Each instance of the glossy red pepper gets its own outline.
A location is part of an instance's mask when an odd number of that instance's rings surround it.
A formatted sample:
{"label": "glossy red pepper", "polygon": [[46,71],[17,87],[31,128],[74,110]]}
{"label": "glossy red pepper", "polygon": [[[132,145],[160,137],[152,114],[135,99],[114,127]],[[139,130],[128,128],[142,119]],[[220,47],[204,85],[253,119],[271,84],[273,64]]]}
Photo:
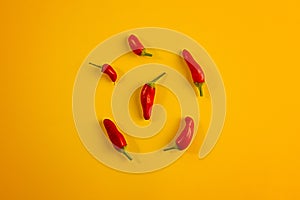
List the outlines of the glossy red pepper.
{"label": "glossy red pepper", "polygon": [[124,136],[122,134],[117,128],[115,124],[109,119],[104,119],[103,122],[105,128],[110,140],[115,148],[117,150],[122,153],[130,160],[132,160],[131,156],[126,152],[125,148],[127,145],[127,143]]}
{"label": "glossy red pepper", "polygon": [[143,112],[143,116],[145,120],[149,120],[150,119],[153,105],[155,96],[155,82],[167,73],[164,72],[157,77],[151,81],[145,84],[142,89],[140,95],[140,99],[142,107]]}
{"label": "glossy red pepper", "polygon": [[131,49],[136,55],[143,56],[150,56],[151,58],[152,54],[146,52],[146,50],[143,45],[135,35],[130,35],[128,38],[128,42]]}
{"label": "glossy red pepper", "polygon": [[199,90],[200,94],[200,96],[203,96],[202,86],[205,81],[205,76],[203,71],[199,64],[195,61],[191,54],[188,50],[184,49],[182,52],[182,55],[190,70],[194,83]]}
{"label": "glossy red pepper", "polygon": [[183,150],[187,148],[191,142],[193,137],[194,131],[194,122],[192,118],[190,117],[186,117],[185,120],[185,127],[180,134],[176,140],[176,145],[165,149],[163,150],[166,151],[174,149]]}
{"label": "glossy red pepper", "polygon": [[105,64],[101,66],[90,62],[89,64],[90,64],[97,67],[101,69],[101,73],[102,72],[108,75],[113,82],[115,82],[117,78],[117,74],[115,70],[108,64]]}

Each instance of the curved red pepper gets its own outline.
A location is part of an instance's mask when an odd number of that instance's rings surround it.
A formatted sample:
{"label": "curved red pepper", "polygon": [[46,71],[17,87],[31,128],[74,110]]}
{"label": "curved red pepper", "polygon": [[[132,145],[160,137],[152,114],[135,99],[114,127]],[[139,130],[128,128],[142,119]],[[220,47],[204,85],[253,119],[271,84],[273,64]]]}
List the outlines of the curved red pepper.
{"label": "curved red pepper", "polygon": [[97,67],[101,69],[101,73],[102,72],[108,75],[113,82],[115,82],[117,78],[117,74],[115,70],[108,64],[105,64],[101,66],[90,62],[89,64],[90,64]]}
{"label": "curved red pepper", "polygon": [[149,120],[150,119],[153,105],[155,96],[155,82],[167,73],[164,72],[157,77],[151,81],[145,84],[142,89],[141,91],[140,98],[141,103],[143,112],[143,116],[145,120]]}
{"label": "curved red pepper", "polygon": [[190,117],[186,117],[185,119],[185,123],[186,123],[185,127],[180,134],[176,140],[176,142],[175,146],[164,149],[164,151],[166,151],[174,149],[183,150],[187,148],[191,142],[193,137],[194,131],[194,122],[192,118]]}
{"label": "curved red pepper", "polygon": [[143,56],[150,56],[151,58],[152,54],[146,52],[146,50],[142,44],[139,40],[135,35],[130,35],[128,38],[128,42],[131,49],[136,55]]}
{"label": "curved red pepper", "polygon": [[121,132],[117,129],[116,125],[109,119],[104,119],[103,122],[105,128],[110,140],[115,148],[120,152],[124,154],[129,160],[132,160],[131,156],[125,151],[125,147],[127,146],[127,143],[124,137]]}
{"label": "curved red pepper", "polygon": [[203,71],[199,64],[195,61],[191,54],[188,50],[184,49],[182,52],[182,55],[190,70],[194,83],[199,90],[200,94],[200,96],[203,96],[202,86],[205,81],[205,76]]}

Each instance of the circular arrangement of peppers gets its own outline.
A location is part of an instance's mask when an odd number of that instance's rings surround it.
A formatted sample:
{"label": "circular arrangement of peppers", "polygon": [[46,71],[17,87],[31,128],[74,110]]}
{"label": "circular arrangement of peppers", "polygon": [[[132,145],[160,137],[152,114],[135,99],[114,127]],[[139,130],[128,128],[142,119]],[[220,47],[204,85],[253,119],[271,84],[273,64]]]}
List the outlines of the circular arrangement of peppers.
{"label": "circular arrangement of peppers", "polygon": [[[162,77],[167,73],[163,72],[152,80],[144,84],[141,90],[140,95],[140,101],[142,109],[143,115],[144,120],[150,120],[155,97],[155,83]],[[133,160],[132,156],[125,150],[127,143],[125,138],[123,134],[119,131],[117,127],[113,121],[109,119],[104,119],[102,122],[106,130],[106,132],[114,148],[128,158],[128,160]],[[205,76],[203,71],[199,64],[195,60],[192,55],[188,50],[184,49],[182,51],[182,56],[186,63],[190,71],[194,84],[199,90],[200,96],[203,96],[202,86],[205,81]],[[192,140],[194,132],[194,120],[188,115],[185,119],[185,126],[177,138],[175,142],[174,146],[169,147],[164,149],[164,151],[174,150],[183,150],[187,148]],[[146,49],[140,41],[135,35],[131,34],[128,38],[128,42],[129,46],[134,54],[138,56],[147,56],[152,57],[152,54],[146,51]],[[100,65],[89,62],[90,65],[100,68],[102,73],[106,74],[110,79],[111,81],[115,83],[117,79],[117,73],[111,65],[107,64]]]}

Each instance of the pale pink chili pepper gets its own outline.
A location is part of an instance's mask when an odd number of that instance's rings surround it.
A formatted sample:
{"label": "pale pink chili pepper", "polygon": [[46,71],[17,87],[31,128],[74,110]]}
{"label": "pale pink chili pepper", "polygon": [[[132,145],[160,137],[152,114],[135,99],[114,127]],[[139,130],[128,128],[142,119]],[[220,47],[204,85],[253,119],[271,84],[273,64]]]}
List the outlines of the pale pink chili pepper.
{"label": "pale pink chili pepper", "polygon": [[192,118],[190,117],[186,117],[185,120],[185,127],[182,131],[179,136],[176,140],[176,145],[165,149],[163,150],[166,151],[174,149],[183,150],[187,148],[191,142],[193,137],[194,131],[194,122]]}
{"label": "pale pink chili pepper", "polygon": [[141,56],[150,56],[151,58],[152,54],[146,52],[146,50],[142,44],[136,36],[132,34],[128,38],[128,42],[130,47],[135,54]]}

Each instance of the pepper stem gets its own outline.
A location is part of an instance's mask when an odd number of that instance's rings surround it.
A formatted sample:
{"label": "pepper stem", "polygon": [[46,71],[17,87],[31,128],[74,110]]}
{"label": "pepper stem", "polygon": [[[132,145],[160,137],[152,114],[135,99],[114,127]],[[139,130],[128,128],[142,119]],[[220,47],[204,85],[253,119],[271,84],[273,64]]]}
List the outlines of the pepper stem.
{"label": "pepper stem", "polygon": [[174,146],[167,148],[162,151],[167,151],[175,149],[178,149],[177,146]]}
{"label": "pepper stem", "polygon": [[142,55],[152,57],[152,55],[153,54],[149,53],[146,52]]}
{"label": "pepper stem", "polygon": [[200,95],[201,96],[203,96],[203,92],[202,87],[203,83],[195,83],[196,87],[199,89]]}
{"label": "pepper stem", "polygon": [[131,161],[132,159],[132,157],[127,153],[125,149],[119,149],[119,151],[125,155],[128,159],[129,160]]}
{"label": "pepper stem", "polygon": [[147,56],[152,57],[152,54],[145,51],[145,49],[143,49],[142,52],[141,56],[142,55],[143,56]]}
{"label": "pepper stem", "polygon": [[155,78],[151,81],[148,83],[152,84],[159,80],[160,78],[166,74],[166,72],[165,72],[161,74]]}
{"label": "pepper stem", "polygon": [[91,62],[89,62],[89,64],[99,68],[102,69],[103,66],[98,65]]}

